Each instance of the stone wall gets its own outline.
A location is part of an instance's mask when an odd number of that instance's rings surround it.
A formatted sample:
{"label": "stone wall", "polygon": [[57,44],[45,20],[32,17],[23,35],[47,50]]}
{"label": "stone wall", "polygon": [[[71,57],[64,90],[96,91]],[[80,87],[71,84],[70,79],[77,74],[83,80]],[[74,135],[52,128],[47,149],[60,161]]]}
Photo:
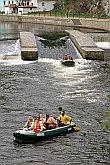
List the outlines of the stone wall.
{"label": "stone wall", "polygon": [[69,30],[65,31],[68,32],[72,41],[79,51],[83,58],[87,59],[88,60],[104,60],[104,51],[101,49],[97,47],[97,46],[91,37],[87,34],[80,32],[76,30]]}
{"label": "stone wall", "polygon": [[38,51],[35,38],[34,34],[30,32],[20,32],[20,38],[21,52],[21,58],[24,60],[38,60]]}
{"label": "stone wall", "polygon": [[46,17],[34,16],[20,15],[22,16],[16,15],[0,15],[0,21],[7,22],[13,22],[30,23],[35,23],[44,24],[60,26],[71,26],[77,28],[85,27],[90,28],[108,30],[110,33],[110,19],[104,19],[82,18],[68,18],[52,17]]}

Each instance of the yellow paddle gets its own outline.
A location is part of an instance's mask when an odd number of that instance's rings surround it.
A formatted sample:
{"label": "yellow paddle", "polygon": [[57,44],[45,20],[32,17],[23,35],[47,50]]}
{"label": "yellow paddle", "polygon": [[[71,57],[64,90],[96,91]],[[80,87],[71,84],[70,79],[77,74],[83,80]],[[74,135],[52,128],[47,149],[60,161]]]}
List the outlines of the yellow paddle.
{"label": "yellow paddle", "polygon": [[74,131],[75,132],[79,132],[81,129],[78,127],[74,127],[73,125]]}

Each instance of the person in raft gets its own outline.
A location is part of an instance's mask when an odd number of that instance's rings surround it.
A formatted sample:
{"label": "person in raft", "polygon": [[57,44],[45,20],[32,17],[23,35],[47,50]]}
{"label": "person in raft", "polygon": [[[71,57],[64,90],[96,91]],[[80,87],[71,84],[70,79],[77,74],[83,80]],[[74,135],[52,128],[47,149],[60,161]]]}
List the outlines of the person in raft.
{"label": "person in raft", "polygon": [[58,111],[57,114],[53,114],[53,117],[57,120],[59,115],[61,115],[63,110],[62,107],[58,107]]}
{"label": "person in raft", "polygon": [[61,115],[58,116],[58,126],[61,127],[59,126],[64,126],[70,124],[72,120],[73,119],[69,116],[65,115],[65,111],[63,110]]}
{"label": "person in raft", "polygon": [[34,118],[31,116],[30,116],[27,121],[23,127],[23,129],[33,129],[34,127]]}
{"label": "person in raft", "polygon": [[39,132],[44,130],[45,129],[44,124],[40,119],[40,117],[38,116],[35,122],[35,126],[33,130],[35,132]]}
{"label": "person in raft", "polygon": [[45,119],[45,118],[41,112],[40,112],[38,116],[39,118],[40,116],[40,119],[43,123],[44,125]]}
{"label": "person in raft", "polygon": [[47,130],[48,129],[52,129],[57,127],[57,121],[51,116],[48,115],[50,114],[46,114],[46,116],[44,124]]}

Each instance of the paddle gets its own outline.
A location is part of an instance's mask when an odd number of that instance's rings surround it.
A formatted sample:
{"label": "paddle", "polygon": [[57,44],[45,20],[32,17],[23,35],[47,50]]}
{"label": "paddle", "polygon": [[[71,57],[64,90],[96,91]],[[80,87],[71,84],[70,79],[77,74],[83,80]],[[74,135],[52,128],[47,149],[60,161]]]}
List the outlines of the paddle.
{"label": "paddle", "polygon": [[72,59],[79,64],[81,63],[75,59]]}
{"label": "paddle", "polygon": [[79,132],[80,130],[80,128],[78,127],[74,127],[73,125],[74,132]]}

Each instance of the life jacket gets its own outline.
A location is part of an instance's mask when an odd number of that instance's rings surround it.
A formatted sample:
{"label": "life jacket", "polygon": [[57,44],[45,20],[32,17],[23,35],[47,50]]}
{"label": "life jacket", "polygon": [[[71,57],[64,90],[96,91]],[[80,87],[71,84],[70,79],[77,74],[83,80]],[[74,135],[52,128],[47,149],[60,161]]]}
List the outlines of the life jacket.
{"label": "life jacket", "polygon": [[54,127],[54,124],[52,120],[52,117],[49,117],[47,121],[47,123],[50,125],[48,126]]}
{"label": "life jacket", "polygon": [[24,128],[28,128],[33,127],[34,120],[30,121],[29,119],[24,126]]}
{"label": "life jacket", "polygon": [[74,59],[70,56],[67,57],[71,60],[72,60]]}
{"label": "life jacket", "polygon": [[35,123],[35,125],[36,129],[40,129],[41,127],[40,122],[41,121]]}

